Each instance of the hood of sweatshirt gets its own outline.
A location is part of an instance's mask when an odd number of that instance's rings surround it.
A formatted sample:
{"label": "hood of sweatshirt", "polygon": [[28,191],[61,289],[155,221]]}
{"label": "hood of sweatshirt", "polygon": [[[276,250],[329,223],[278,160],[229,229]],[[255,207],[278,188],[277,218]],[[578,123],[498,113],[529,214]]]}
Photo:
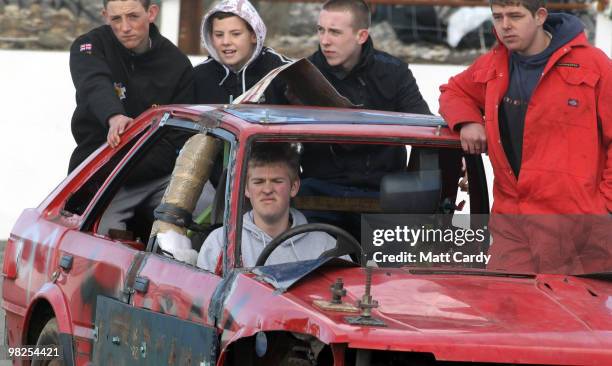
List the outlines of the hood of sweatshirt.
{"label": "hood of sweatshirt", "polygon": [[247,0],[224,0],[215,5],[203,18],[201,26],[201,39],[203,47],[205,47],[211,57],[226,68],[226,72],[230,72],[221,61],[217,52],[213,46],[211,36],[212,24],[212,20],[211,16],[215,13],[220,12],[232,13],[241,18],[249,24],[255,33],[257,42],[255,49],[249,60],[236,72],[238,73],[246,69],[258,56],[262,50],[267,32],[266,26],[258,13],[252,4]]}
{"label": "hood of sweatshirt", "polygon": [[545,65],[547,61],[554,52],[572,40],[579,34],[584,31],[584,26],[578,18],[569,14],[557,13],[549,14],[543,29],[552,35],[551,41],[547,48],[538,54],[529,56],[522,56],[512,52],[512,60],[528,67],[536,67],[541,65]]}
{"label": "hood of sweatshirt", "polygon": [[[577,17],[569,14],[549,14],[544,26],[544,30],[548,32],[552,37],[549,46],[538,54],[528,56],[524,56],[514,52],[510,52],[510,58],[509,62],[511,79],[517,79],[514,84],[520,89],[520,100],[529,101],[532,93],[540,77],[541,73],[552,54],[573,39],[584,30],[582,23]],[[512,88],[512,80],[509,88]]]}

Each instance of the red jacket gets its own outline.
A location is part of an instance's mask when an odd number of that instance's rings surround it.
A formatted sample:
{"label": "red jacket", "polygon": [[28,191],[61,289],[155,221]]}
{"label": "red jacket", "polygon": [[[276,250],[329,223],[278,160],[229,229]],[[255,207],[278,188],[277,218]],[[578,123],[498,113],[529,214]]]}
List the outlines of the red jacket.
{"label": "red jacket", "polygon": [[612,62],[602,51],[589,45],[582,33],[552,54],[544,69],[543,75],[533,92],[525,118],[521,169],[518,182],[509,164],[500,139],[498,107],[508,87],[509,79],[508,50],[501,43],[492,50],[478,59],[466,70],[450,79],[448,83],[441,86],[440,113],[452,129],[458,130],[457,125],[469,121],[479,121],[485,125],[489,155],[495,176],[493,191],[494,199],[493,212],[500,213],[525,214],[553,213],[604,214],[612,211]]}

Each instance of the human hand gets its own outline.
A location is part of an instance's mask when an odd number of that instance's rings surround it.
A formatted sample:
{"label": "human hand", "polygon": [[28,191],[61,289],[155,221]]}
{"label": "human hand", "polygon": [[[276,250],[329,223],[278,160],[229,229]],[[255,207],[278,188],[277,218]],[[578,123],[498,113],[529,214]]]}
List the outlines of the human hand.
{"label": "human hand", "polygon": [[462,125],[460,131],[460,138],[462,147],[465,152],[471,154],[479,154],[487,152],[487,145],[485,129],[483,125],[479,123],[475,122],[469,122]]}
{"label": "human hand", "polygon": [[117,147],[121,141],[120,137],[124,132],[129,125],[133,122],[133,119],[124,115],[117,114],[113,116],[109,119],[109,131],[107,137],[107,141],[109,145],[113,148]]}

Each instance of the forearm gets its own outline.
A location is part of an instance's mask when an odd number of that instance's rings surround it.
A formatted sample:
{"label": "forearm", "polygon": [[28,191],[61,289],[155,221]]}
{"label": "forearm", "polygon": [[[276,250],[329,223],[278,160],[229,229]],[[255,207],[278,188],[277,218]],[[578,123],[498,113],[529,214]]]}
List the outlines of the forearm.
{"label": "forearm", "polygon": [[469,122],[474,122],[483,123],[483,114],[486,91],[486,84],[475,82],[474,77],[473,67],[470,67],[459,74],[450,78],[448,83],[441,86],[440,89],[441,94],[439,98],[439,112],[451,128],[457,131],[460,129],[459,125]]}
{"label": "forearm", "polygon": [[[79,103],[84,103],[91,112],[102,125],[106,128],[108,127],[108,119],[115,114],[125,114],[124,108],[116,93],[112,80],[111,72],[102,55],[93,54],[81,52],[79,48],[82,42],[91,42],[90,40],[84,39],[75,41],[71,50],[70,57],[70,71],[77,94]],[[92,46],[97,49],[98,45]]]}
{"label": "forearm", "polygon": [[448,84],[442,85],[440,89],[441,93],[439,100],[439,112],[451,129],[458,131],[463,124],[473,122],[484,124],[482,107],[476,99],[471,97],[458,85],[451,79]]}

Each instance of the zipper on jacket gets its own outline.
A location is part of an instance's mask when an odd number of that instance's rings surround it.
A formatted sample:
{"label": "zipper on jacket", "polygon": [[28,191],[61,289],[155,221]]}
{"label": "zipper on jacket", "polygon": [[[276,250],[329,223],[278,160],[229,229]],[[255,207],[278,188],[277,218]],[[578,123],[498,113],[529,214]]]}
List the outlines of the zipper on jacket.
{"label": "zipper on jacket", "polygon": [[[557,52],[553,53],[549,58],[539,78],[534,87],[526,107],[525,114],[525,119],[524,123],[526,123],[533,97],[538,88],[542,81],[545,76],[550,73],[552,68],[555,63],[569,52],[564,50],[562,55],[558,55],[553,59]],[[521,168],[519,171],[519,176],[517,177],[510,165],[510,164],[506,155],[506,160],[510,169],[509,170],[514,179],[517,184],[520,178],[520,171],[522,170],[524,159],[524,152],[525,144],[524,138],[525,134],[523,131],[523,141],[521,149]],[[499,121],[499,111],[497,111],[498,116],[497,117]],[[508,79],[510,80],[510,75],[508,72]],[[499,122],[498,123],[498,131],[499,129]],[[525,129],[525,125],[523,128]],[[503,151],[503,145],[502,148]]]}

